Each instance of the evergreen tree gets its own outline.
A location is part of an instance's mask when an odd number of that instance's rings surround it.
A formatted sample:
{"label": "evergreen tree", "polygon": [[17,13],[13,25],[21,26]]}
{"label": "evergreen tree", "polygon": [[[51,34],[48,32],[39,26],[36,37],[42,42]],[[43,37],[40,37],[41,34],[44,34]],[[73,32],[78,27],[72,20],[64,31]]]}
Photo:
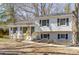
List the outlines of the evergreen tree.
{"label": "evergreen tree", "polygon": [[70,4],[68,2],[65,7],[65,13],[70,13],[71,12],[70,8]]}

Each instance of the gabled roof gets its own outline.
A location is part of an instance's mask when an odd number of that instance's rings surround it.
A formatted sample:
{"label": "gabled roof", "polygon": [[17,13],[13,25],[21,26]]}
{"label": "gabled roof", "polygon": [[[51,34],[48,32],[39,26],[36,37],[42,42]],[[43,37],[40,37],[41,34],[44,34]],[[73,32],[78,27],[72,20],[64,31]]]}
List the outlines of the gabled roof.
{"label": "gabled roof", "polygon": [[6,26],[11,27],[15,27],[22,26],[23,27],[28,26],[26,27],[30,26],[34,26],[34,20],[20,20],[14,23],[10,23],[9,25]]}
{"label": "gabled roof", "polygon": [[71,13],[56,13],[58,14],[53,14],[48,16],[44,16],[36,17],[37,20],[41,20],[39,19],[43,20],[53,18],[62,18],[67,17],[71,17],[75,14]]}

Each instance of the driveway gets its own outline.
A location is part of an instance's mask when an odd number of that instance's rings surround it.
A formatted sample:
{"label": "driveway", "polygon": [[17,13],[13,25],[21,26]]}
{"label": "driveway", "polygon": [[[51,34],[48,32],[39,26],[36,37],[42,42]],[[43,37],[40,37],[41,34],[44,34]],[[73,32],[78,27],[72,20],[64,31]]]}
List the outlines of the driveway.
{"label": "driveway", "polygon": [[20,55],[25,54],[23,55],[29,54],[33,54],[35,55],[40,54],[44,54],[42,55],[47,54],[66,54],[70,55],[74,54],[75,55],[79,55],[79,47],[69,47],[65,45],[49,44],[47,43],[41,43],[30,41],[17,42],[13,40],[5,42],[0,42],[0,54],[7,54],[5,55],[9,54],[16,55],[14,54]]}

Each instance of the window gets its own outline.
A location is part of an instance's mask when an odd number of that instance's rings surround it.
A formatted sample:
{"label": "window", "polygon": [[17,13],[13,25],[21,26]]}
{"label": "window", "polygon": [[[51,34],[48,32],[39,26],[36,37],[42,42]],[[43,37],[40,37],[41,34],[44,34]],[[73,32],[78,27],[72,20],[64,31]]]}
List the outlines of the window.
{"label": "window", "polygon": [[40,20],[40,26],[49,26],[49,20]]}
{"label": "window", "polygon": [[41,39],[49,39],[49,34],[41,34]]}
{"label": "window", "polygon": [[34,32],[35,28],[33,27],[31,27],[31,34]]}
{"label": "window", "polygon": [[68,34],[58,34],[58,39],[68,39]]}
{"label": "window", "polygon": [[13,33],[16,33],[17,29],[17,27],[14,27],[13,29]]}
{"label": "window", "polygon": [[23,27],[23,29],[21,26],[21,30],[23,30],[23,33],[26,33],[27,29],[27,27]]}
{"label": "window", "polygon": [[61,38],[65,39],[63,38],[65,38],[65,34],[61,34]]}
{"label": "window", "polygon": [[12,26],[10,29],[12,30]]}
{"label": "window", "polygon": [[20,27],[21,32],[23,29],[23,27]]}
{"label": "window", "polygon": [[60,21],[60,25],[65,25],[65,19],[61,19]]}
{"label": "window", "polygon": [[46,26],[46,20],[42,20],[42,26]]}
{"label": "window", "polygon": [[57,20],[57,24],[58,26],[65,25],[69,26],[69,18],[65,18],[61,19],[58,18]]}

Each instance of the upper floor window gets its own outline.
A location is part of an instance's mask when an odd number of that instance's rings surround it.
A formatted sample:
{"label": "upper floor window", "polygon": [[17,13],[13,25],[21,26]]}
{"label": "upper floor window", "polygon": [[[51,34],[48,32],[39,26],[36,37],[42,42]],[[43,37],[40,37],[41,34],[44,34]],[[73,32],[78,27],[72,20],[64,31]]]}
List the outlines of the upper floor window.
{"label": "upper floor window", "polygon": [[58,26],[65,25],[69,26],[69,18],[65,18],[61,19],[58,18],[57,20],[57,24]]}
{"label": "upper floor window", "polygon": [[47,20],[40,20],[40,26],[49,26],[49,19]]}

